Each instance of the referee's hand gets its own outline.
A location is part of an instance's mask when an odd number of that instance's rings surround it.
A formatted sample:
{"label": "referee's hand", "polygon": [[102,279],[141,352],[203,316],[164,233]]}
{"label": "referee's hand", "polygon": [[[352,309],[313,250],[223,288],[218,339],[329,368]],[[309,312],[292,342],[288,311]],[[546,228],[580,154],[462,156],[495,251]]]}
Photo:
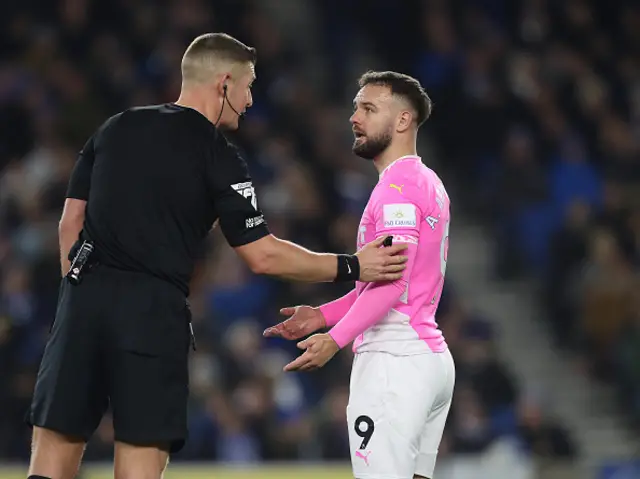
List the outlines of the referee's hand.
{"label": "referee's hand", "polygon": [[399,253],[407,249],[408,245],[403,243],[395,244],[388,247],[382,247],[386,236],[382,236],[364,246],[361,250],[356,253],[360,264],[360,281],[367,282],[390,281],[394,281],[402,278],[408,257]]}

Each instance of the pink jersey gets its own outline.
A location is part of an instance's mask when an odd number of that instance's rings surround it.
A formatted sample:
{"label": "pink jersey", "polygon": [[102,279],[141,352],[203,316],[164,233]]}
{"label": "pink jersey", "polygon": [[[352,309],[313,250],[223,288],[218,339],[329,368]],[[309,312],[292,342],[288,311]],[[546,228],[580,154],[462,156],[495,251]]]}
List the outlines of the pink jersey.
{"label": "pink jersey", "polygon": [[[447,259],[450,212],[450,201],[442,182],[434,172],[423,164],[419,157],[407,156],[399,159],[385,169],[371,195],[360,222],[357,241],[358,250],[378,237],[392,235],[395,243],[410,243],[409,260],[404,278],[404,291],[398,301],[380,322],[369,328],[354,341],[354,352],[382,351],[398,355],[403,355],[445,351],[448,347],[436,322],[435,315],[443,288]],[[356,282],[356,294],[361,295],[368,283]]]}

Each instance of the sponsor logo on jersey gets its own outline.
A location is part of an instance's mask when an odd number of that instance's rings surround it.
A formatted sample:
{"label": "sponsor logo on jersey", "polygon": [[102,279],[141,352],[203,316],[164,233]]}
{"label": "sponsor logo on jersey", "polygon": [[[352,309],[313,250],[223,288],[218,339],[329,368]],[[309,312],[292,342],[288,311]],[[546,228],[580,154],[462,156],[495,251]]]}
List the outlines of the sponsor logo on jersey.
{"label": "sponsor logo on jersey", "polygon": [[402,204],[393,204],[383,205],[383,219],[385,228],[415,228],[417,224],[416,217],[416,210],[415,205],[407,203]]}
{"label": "sponsor logo on jersey", "polygon": [[402,188],[405,186],[403,185],[398,185],[392,183],[388,185],[390,188],[395,189],[401,194],[402,194]]}

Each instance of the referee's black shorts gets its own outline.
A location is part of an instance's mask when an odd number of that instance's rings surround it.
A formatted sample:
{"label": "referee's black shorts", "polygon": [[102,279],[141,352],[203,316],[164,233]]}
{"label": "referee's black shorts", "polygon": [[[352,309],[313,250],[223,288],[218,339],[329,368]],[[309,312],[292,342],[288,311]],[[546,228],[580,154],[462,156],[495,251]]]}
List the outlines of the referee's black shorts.
{"label": "referee's black shorts", "polygon": [[187,436],[188,354],[191,336],[189,328],[190,314],[185,296],[178,288],[167,282],[143,273],[125,272],[100,265],[84,276],[81,284],[75,286],[63,280],[60,288],[58,307],[50,338],[47,344],[39,371],[31,406],[27,414],[27,423],[88,441],[110,404],[113,416],[115,440],[135,445],[168,446],[172,453],[182,449]]}

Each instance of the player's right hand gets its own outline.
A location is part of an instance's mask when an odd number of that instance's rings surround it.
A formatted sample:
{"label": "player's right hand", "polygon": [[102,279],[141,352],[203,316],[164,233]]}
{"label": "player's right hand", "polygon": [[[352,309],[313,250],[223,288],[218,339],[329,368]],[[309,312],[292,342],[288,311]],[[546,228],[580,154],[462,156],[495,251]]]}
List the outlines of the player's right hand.
{"label": "player's right hand", "polygon": [[356,253],[360,264],[360,281],[366,282],[389,281],[394,281],[402,278],[408,256],[398,254],[407,249],[408,245],[404,243],[395,244],[388,247],[382,247],[385,237],[383,236],[365,245],[361,250]]}
{"label": "player's right hand", "polygon": [[290,317],[286,320],[274,326],[267,328],[263,333],[263,337],[280,337],[289,340],[296,340],[304,337],[326,326],[325,319],[319,309],[304,305],[301,306],[281,308],[280,314]]}

